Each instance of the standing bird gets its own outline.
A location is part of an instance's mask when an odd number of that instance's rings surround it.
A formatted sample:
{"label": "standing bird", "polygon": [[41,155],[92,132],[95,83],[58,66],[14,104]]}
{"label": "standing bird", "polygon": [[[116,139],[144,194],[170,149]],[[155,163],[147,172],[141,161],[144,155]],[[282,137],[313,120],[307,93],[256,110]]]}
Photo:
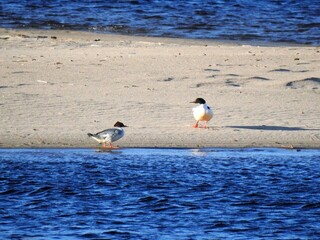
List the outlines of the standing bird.
{"label": "standing bird", "polygon": [[201,104],[198,106],[193,108],[193,114],[196,121],[195,125],[192,127],[197,128],[199,127],[199,121],[205,121],[204,129],[205,128],[207,128],[207,124],[209,120],[213,117],[213,112],[210,108],[206,103],[206,101],[202,98],[198,98],[194,101],[190,103],[196,103]]}
{"label": "standing bird", "polygon": [[124,127],[128,127],[121,122],[117,121],[114,125],[114,128],[107,129],[102,131],[95,134],[88,133],[87,135],[95,140],[101,144],[102,144],[102,148],[107,148],[106,144],[109,144],[109,147],[112,148],[118,148],[114,146],[113,147],[112,143],[118,140],[124,136],[125,132],[123,128]]}

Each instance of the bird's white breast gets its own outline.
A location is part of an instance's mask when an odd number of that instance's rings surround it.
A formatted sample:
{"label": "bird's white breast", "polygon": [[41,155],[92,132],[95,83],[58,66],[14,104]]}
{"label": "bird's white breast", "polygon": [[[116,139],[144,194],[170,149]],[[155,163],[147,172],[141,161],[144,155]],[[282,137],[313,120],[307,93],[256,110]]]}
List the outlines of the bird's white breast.
{"label": "bird's white breast", "polygon": [[213,112],[206,104],[202,104],[198,106],[194,108],[193,107],[193,112],[194,118],[198,121],[209,121],[213,116]]}

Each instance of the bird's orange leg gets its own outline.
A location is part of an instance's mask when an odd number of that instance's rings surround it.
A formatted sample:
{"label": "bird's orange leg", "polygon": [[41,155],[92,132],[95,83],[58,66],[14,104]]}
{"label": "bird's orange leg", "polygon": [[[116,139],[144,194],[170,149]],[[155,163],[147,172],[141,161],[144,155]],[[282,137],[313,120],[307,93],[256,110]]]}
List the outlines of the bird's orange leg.
{"label": "bird's orange leg", "polygon": [[194,124],[193,128],[198,128],[198,125],[199,121],[196,121],[195,126]]}
{"label": "bird's orange leg", "polygon": [[203,128],[207,129],[207,122],[209,121],[205,121],[204,127]]}

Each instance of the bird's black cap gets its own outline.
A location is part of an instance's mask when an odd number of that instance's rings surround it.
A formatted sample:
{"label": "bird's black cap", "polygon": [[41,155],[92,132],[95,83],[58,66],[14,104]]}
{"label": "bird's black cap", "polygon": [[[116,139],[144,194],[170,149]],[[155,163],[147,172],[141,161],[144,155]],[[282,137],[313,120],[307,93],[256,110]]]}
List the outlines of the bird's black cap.
{"label": "bird's black cap", "polygon": [[204,104],[207,102],[202,98],[198,98],[194,101],[190,103],[193,103]]}

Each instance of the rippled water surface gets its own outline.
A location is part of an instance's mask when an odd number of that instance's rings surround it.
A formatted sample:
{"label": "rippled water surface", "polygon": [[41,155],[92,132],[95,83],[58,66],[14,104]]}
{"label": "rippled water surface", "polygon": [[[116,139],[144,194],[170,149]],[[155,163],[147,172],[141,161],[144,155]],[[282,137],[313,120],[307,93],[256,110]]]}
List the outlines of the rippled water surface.
{"label": "rippled water surface", "polygon": [[125,149],[108,152],[97,152],[91,149],[0,149],[0,239],[229,239],[319,239],[320,232],[320,150],[234,149]]}
{"label": "rippled water surface", "polygon": [[92,1],[80,0],[57,0],[53,1],[31,0],[26,1],[16,0],[2,0],[0,4],[0,26],[14,28],[38,28],[61,29],[90,30],[103,32],[152,36],[163,36],[189,38],[200,38],[230,40],[277,42],[290,42],[320,45],[320,0],[261,0],[257,1],[247,0],[193,0],[187,1],[165,0],[111,0],[107,1],[99,0]]}

